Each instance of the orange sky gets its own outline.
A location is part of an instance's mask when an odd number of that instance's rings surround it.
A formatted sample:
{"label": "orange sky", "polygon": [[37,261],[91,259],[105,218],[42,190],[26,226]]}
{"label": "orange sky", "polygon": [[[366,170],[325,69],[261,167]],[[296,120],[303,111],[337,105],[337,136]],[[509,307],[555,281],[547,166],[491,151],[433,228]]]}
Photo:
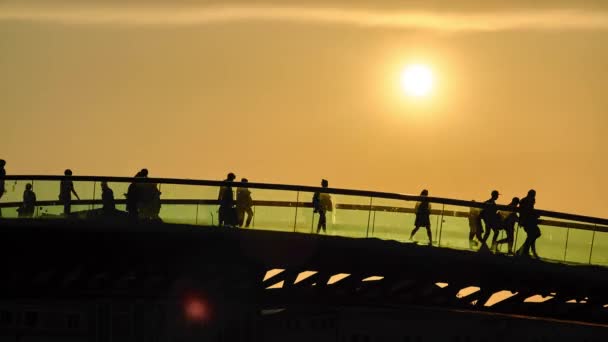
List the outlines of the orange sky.
{"label": "orange sky", "polygon": [[[124,8],[119,1],[63,1],[63,6],[50,6],[48,1],[7,1],[0,4],[0,110],[2,122],[0,158],[6,158],[8,174],[59,174],[68,166],[78,175],[132,175],[143,166],[149,168],[152,176],[222,179],[229,170],[252,181],[316,185],[323,176],[335,187],[414,193],[427,187],[432,195],[485,201],[494,187],[503,193],[502,203],[535,187],[539,208],[608,217],[606,161],[608,117],[608,28],[602,19],[608,17],[608,5],[600,1],[541,1],[532,6],[525,2],[461,1],[446,7],[438,2],[359,1],[355,7],[346,1],[266,2],[251,8],[242,2],[219,2],[228,8],[218,8],[216,1],[177,1],[173,7],[158,1],[140,1],[136,7]],[[400,70],[410,62],[426,63],[435,70],[437,86],[432,97],[420,102],[405,98],[398,87]]]}

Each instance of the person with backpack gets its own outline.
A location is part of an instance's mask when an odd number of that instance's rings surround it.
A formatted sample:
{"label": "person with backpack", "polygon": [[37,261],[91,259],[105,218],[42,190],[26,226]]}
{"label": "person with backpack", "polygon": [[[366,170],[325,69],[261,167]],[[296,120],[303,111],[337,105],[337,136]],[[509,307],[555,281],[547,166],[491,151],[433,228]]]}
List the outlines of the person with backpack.
{"label": "person with backpack", "polygon": [[[246,228],[250,226],[253,216],[253,209],[252,211],[253,202],[249,188],[237,188],[236,195],[236,202],[237,224],[238,227],[242,227],[245,222],[245,214],[247,214],[247,218],[245,226]],[[248,179],[244,178],[241,181],[241,183],[248,183]]]}
{"label": "person with backpack", "polygon": [[234,196],[231,185],[235,178],[236,178],[235,174],[231,172],[224,181],[225,185],[221,187],[218,196],[219,207],[218,211],[219,217],[219,226],[225,226],[234,227],[236,224],[236,212],[234,204]]}
{"label": "person with backpack", "polygon": [[[316,192],[313,196],[313,214],[318,212],[319,218],[317,228],[317,233],[318,235],[321,229],[326,233],[326,225],[327,227],[326,218],[326,214],[329,210],[330,213],[333,209],[333,206],[330,195],[326,193],[320,192]],[[328,188],[328,181],[322,178],[321,184],[322,188]]]}
{"label": "person with backpack", "polygon": [[430,220],[431,206],[428,200],[423,197],[428,197],[428,190],[425,189],[421,191],[420,196],[424,198],[421,201],[417,202],[414,209],[416,217],[415,218],[414,228],[410,235],[410,240],[414,240],[412,239],[420,227],[425,227],[429,241],[429,245],[432,245],[432,236]]}
{"label": "person with backpack", "polygon": [[538,226],[539,217],[534,207],[535,203],[536,191],[532,189],[528,191],[528,195],[520,201],[520,214],[519,223],[524,229],[527,235],[526,239],[516,254],[526,257],[530,257],[530,248],[532,251],[533,255],[537,260],[539,257],[536,250],[536,240],[541,236],[541,232]]}
{"label": "person with backpack", "polygon": [[507,211],[498,211],[500,219],[501,217],[501,222],[502,229],[506,230],[506,238],[497,241],[496,244],[497,246],[501,244],[508,243],[508,254],[513,254],[514,233],[515,229],[515,225],[519,219],[516,211],[520,201],[518,197],[514,197],[509,205],[511,210]]}
{"label": "person with backpack", "polygon": [[500,226],[500,220],[497,212],[498,210],[496,202],[500,194],[496,189],[491,192],[491,198],[484,202],[484,207],[481,212],[481,217],[484,222],[485,226],[485,231],[482,240],[482,247],[487,246],[486,242],[491,232],[493,232],[492,246],[491,249],[495,248],[498,237]]}
{"label": "person with backpack", "polygon": [[35,211],[36,203],[36,194],[32,191],[33,187],[31,183],[27,183],[23,195],[23,201],[22,205],[18,209],[18,217],[23,218],[29,218],[33,217]]}

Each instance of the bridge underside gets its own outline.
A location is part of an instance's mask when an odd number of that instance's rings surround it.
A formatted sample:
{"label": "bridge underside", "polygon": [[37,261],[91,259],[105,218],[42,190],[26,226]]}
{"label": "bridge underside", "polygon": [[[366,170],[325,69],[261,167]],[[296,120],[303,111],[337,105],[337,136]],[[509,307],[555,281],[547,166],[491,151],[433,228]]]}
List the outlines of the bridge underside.
{"label": "bridge underside", "polygon": [[151,299],[182,298],[194,293],[206,299],[217,317],[228,316],[234,307],[256,310],[277,310],[293,307],[327,307],[350,306],[392,308],[396,309],[415,306],[533,316],[582,322],[601,323],[608,321],[608,295],[604,288],[608,281],[608,272],[602,267],[565,265],[487,254],[436,248],[372,239],[359,239],[209,227],[158,224],[154,225],[110,225],[64,221],[15,221],[0,221],[0,259],[3,265],[0,286],[0,301],[21,298],[85,300],[98,298]]}

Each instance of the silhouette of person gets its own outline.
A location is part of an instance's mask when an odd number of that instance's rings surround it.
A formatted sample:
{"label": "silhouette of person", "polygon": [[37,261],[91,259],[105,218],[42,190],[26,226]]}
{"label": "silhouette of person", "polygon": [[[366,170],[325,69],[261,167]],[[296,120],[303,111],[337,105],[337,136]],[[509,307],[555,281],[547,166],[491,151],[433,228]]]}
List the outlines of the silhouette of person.
{"label": "silhouette of person", "polygon": [[[322,229],[325,234],[326,232],[327,221],[326,218],[326,214],[329,210],[330,213],[333,209],[333,206],[330,195],[326,193],[322,192],[316,192],[313,196],[313,214],[318,212],[319,218],[317,228],[317,235]],[[322,188],[328,188],[328,181],[322,178],[321,184]]]}
{"label": "silhouette of person", "polygon": [[497,246],[501,244],[508,243],[508,254],[513,254],[514,233],[515,229],[515,225],[518,220],[518,216],[516,210],[518,205],[520,201],[518,197],[514,197],[508,206],[510,207],[510,211],[499,211],[499,216],[502,220],[502,227],[506,232],[507,237],[496,242]]}
{"label": "silhouette of person", "polygon": [[[245,221],[245,214],[247,214],[247,218],[245,227],[249,227],[251,223],[253,216],[253,209],[252,211],[253,202],[249,188],[237,188],[236,195],[236,204],[237,222],[237,226],[242,227]],[[240,181],[243,183],[248,183],[248,179],[244,178]]]}
{"label": "silhouette of person", "polygon": [[30,218],[34,215],[36,204],[36,194],[34,193],[32,184],[28,183],[25,188],[23,195],[23,202],[21,206],[18,210],[18,216],[21,217]]}
{"label": "silhouette of person", "polygon": [[[140,218],[148,220],[158,220],[161,206],[160,199],[161,194],[156,183],[147,182],[136,184],[137,192],[137,211]],[[139,178],[148,178],[148,170],[144,168],[139,173]]]}
{"label": "silhouette of person", "polygon": [[[129,185],[127,193],[125,194],[126,198],[126,209],[132,219],[138,219],[139,215],[138,204],[140,200],[140,192],[139,185],[136,179],[141,178],[144,170],[139,171],[134,177],[136,180]],[[145,173],[147,176],[147,169]]]}
{"label": "silhouette of person", "polygon": [[[0,159],[0,199],[1,199],[6,191],[5,190],[5,181],[6,173],[5,169],[6,161],[2,159]],[[2,212],[0,207],[0,217],[2,217]]]}
{"label": "silhouette of person", "polygon": [[535,258],[539,258],[536,249],[536,241],[541,235],[540,229],[538,226],[538,221],[539,217],[534,208],[536,200],[536,191],[532,189],[528,191],[528,195],[520,200],[520,214],[519,223],[524,229],[527,235],[526,239],[517,253],[528,258],[530,255],[530,248],[532,252]]}
{"label": "silhouette of person", "polygon": [[71,214],[71,209],[72,193],[79,201],[80,199],[74,187],[73,183],[71,179],[72,175],[72,171],[69,169],[64,170],[64,177],[60,184],[60,188],[59,201],[63,204],[64,208],[64,215],[67,216]]}
{"label": "silhouette of person", "polygon": [[[432,245],[432,237],[430,220],[430,216],[431,206],[427,199],[423,199],[415,204],[415,219],[414,228],[410,235],[410,240],[414,240],[412,239],[420,227],[425,227],[429,241],[429,245]],[[428,190],[425,189],[420,192],[420,197],[428,197]]]}
{"label": "silhouette of person", "polygon": [[102,205],[103,205],[102,209],[104,214],[106,215],[114,213],[116,209],[115,204],[115,200],[113,191],[108,185],[106,181],[102,181],[101,183],[102,195]]}
{"label": "silhouette of person", "polygon": [[[480,213],[481,213],[481,209],[476,207],[470,207],[469,215],[468,218],[470,231],[469,232],[469,247],[472,248],[476,246],[483,240],[482,235],[483,230],[482,225]],[[478,239],[475,242],[475,236]],[[473,199],[472,202],[476,202]]]}
{"label": "silhouette of person", "polygon": [[500,224],[500,220],[497,211],[498,211],[497,207],[496,202],[500,194],[496,189],[491,192],[491,198],[484,202],[484,207],[481,212],[481,217],[485,224],[485,231],[481,243],[485,245],[488,238],[491,232],[493,232],[492,247],[490,248],[494,249],[497,241],[499,232]]}
{"label": "silhouette of person", "polygon": [[236,214],[234,204],[234,195],[232,189],[232,183],[236,177],[234,173],[230,172],[224,181],[226,184],[221,187],[218,195],[219,207],[218,214],[219,212],[219,226],[234,226],[236,223]]}

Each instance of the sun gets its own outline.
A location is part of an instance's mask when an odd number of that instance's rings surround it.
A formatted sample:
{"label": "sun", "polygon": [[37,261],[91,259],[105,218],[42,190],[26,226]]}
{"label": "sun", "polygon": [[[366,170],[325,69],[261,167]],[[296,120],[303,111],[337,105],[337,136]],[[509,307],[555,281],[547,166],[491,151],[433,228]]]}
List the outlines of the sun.
{"label": "sun", "polygon": [[402,72],[401,77],[401,86],[406,95],[414,97],[424,97],[429,95],[433,89],[434,81],[434,77],[432,71],[428,66],[419,64],[408,65]]}

